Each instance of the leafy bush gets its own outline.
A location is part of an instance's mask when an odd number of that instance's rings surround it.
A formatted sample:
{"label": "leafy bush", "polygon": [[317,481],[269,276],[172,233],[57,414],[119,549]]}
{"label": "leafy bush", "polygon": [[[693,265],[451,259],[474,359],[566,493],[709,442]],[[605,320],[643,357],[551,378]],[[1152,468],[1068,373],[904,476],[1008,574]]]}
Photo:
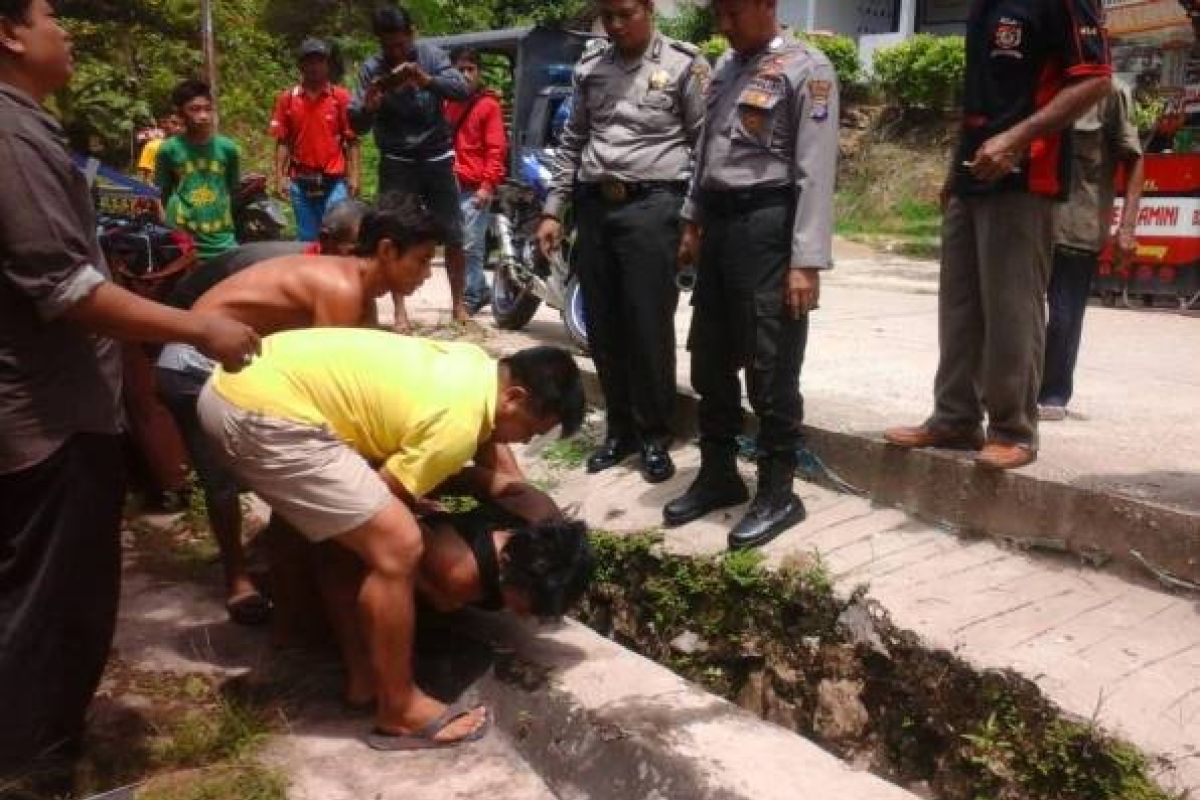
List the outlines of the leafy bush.
{"label": "leafy bush", "polygon": [[823,52],[833,65],[841,88],[843,92],[850,90],[861,82],[862,74],[857,45],[850,37],[839,35],[798,33],[797,38],[816,47]]}
{"label": "leafy bush", "polygon": [[937,37],[922,33],[892,47],[883,48],[875,53],[873,68],[875,80],[889,101],[903,108],[944,109],[958,103],[965,70],[965,45],[962,37]]}
{"label": "leafy bush", "polygon": [[667,36],[699,45],[716,35],[716,26],[714,16],[710,7],[697,5],[693,0],[682,0],[671,17],[657,16],[658,28]]}

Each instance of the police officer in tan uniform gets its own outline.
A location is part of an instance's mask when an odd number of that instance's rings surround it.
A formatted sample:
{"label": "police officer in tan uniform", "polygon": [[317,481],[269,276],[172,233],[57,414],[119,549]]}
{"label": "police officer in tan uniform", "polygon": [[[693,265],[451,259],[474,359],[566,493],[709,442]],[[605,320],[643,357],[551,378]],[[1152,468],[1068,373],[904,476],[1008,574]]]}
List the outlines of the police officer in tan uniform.
{"label": "police officer in tan uniform", "polygon": [[667,450],[676,388],[674,316],[678,299],[675,269],[682,209],[694,146],[701,130],[709,65],[694,46],[670,39],[655,30],[653,0],[601,0],[601,18],[611,42],[586,54],[575,71],[572,110],[562,137],[560,159],[538,233],[539,245],[547,256],[560,245],[563,212],[572,201],[578,230],[576,246],[590,348],[606,397],[607,439],[587,461],[588,472],[604,471],[640,451],[642,477],[654,484],[671,478],[675,469]]}
{"label": "police officer in tan uniform", "polygon": [[838,149],[838,87],[833,67],[823,53],[779,31],[775,0],[715,0],[714,11],[732,49],[715,67],[707,100],[707,116],[692,187],[683,216],[688,220],[680,250],[680,263],[699,261],[690,340],[693,385],[700,396],[701,471],[687,492],[664,507],[664,522],[674,527],[718,509],[746,501],[748,492],[735,467],[735,437],[743,430],[739,371],[745,370],[749,400],[759,419],[757,492],[748,512],[728,536],[731,549],[762,545],[805,517],[805,507],[792,488],[803,413],[799,376],[807,339],[809,314],[818,307],[820,272],[832,266],[833,193]]}

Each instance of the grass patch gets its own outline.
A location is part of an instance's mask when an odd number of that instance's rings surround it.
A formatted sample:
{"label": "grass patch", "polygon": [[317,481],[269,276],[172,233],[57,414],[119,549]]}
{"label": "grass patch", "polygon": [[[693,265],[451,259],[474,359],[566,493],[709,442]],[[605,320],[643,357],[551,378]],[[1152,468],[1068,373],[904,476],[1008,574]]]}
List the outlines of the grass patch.
{"label": "grass patch", "polygon": [[251,800],[286,800],[286,780],[274,771],[254,763],[239,763],[166,776],[150,781],[136,792],[137,800]]}
{"label": "grass patch", "polygon": [[568,470],[577,468],[583,465],[591,451],[595,447],[595,443],[583,436],[575,436],[565,439],[556,440],[545,447],[541,453],[542,460],[550,466]]}
{"label": "grass patch", "polygon": [[127,522],[126,528],[133,536],[138,564],[153,574],[170,579],[209,582],[219,574],[219,551],[215,540],[206,525],[198,527],[188,523],[186,511],[174,525],[163,527],[138,520]]}

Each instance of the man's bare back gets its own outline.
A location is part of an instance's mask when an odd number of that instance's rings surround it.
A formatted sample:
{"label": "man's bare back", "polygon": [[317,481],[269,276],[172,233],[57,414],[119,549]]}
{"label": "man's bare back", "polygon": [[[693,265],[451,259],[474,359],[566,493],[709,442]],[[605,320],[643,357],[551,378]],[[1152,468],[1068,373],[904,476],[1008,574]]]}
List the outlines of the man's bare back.
{"label": "man's bare back", "polygon": [[274,258],[248,268],[222,281],[207,292],[196,303],[194,309],[221,313],[251,326],[261,335],[297,328],[370,325],[375,323],[375,299],[388,290],[379,269],[368,258],[301,255]]}

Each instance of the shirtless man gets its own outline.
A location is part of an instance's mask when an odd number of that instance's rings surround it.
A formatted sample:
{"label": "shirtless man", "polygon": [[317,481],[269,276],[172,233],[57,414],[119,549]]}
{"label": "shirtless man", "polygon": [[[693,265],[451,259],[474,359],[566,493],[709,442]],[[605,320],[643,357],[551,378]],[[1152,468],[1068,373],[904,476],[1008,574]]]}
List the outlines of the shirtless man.
{"label": "shirtless man", "polygon": [[[181,283],[178,301],[198,310],[218,312],[249,325],[262,335],[298,328],[371,326],[376,323],[375,299],[388,292],[411,294],[428,278],[434,252],[441,239],[439,226],[417,201],[405,198],[391,201],[380,211],[368,211],[360,204],[334,208],[327,216],[322,247],[333,246],[337,252],[353,251],[354,255],[330,256],[297,253],[270,258],[235,271],[225,265],[217,275],[195,274],[195,280]],[[270,605],[256,590],[246,569],[241,538],[241,520],[238,483],[212,455],[210,446],[200,429],[195,406],[215,364],[187,345],[173,344],[165,347],[158,361],[158,388],[180,429],[204,493],[210,526],[218,543],[225,574],[228,612],[235,623],[253,625],[265,622]],[[212,287],[194,298],[207,280]],[[272,243],[262,247],[279,249],[282,244]],[[237,250],[224,258],[237,257]]]}

